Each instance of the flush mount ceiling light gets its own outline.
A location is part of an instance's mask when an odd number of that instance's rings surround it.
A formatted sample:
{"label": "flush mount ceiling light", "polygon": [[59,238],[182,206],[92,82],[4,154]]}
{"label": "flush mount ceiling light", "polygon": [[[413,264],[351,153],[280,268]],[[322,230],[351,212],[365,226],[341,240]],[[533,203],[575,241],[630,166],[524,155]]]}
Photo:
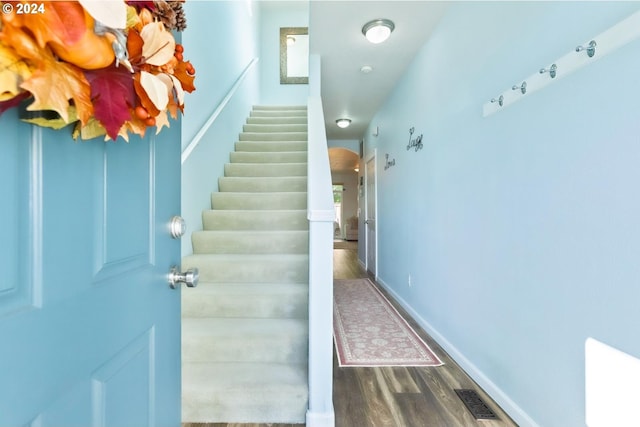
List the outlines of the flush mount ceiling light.
{"label": "flush mount ceiling light", "polygon": [[384,42],[388,38],[395,27],[394,23],[388,19],[377,19],[366,23],[362,28],[362,32],[365,36],[370,42],[376,44]]}
{"label": "flush mount ceiling light", "polygon": [[369,65],[363,65],[360,70],[363,74],[367,74],[373,71],[373,67]]}
{"label": "flush mount ceiling light", "polygon": [[346,118],[342,118],[337,120],[336,121],[336,125],[341,128],[346,128],[350,125],[351,121],[351,120]]}

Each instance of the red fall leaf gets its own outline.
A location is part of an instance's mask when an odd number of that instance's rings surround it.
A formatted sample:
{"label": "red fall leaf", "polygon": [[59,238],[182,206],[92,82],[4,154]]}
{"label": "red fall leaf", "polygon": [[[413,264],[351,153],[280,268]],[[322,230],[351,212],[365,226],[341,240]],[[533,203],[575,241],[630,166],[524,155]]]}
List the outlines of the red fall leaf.
{"label": "red fall leaf", "polygon": [[155,9],[155,5],[153,1],[147,0],[129,0],[126,2],[129,6],[133,6],[135,7],[139,10],[144,7],[152,11],[156,10]]}
{"label": "red fall leaf", "polygon": [[133,75],[123,67],[113,67],[85,72],[88,81],[91,87],[91,97],[94,105],[95,117],[105,128],[109,137],[115,141],[124,123],[131,119],[130,108],[135,107],[135,94],[133,84]]}
{"label": "red fall leaf", "polygon": [[0,101],[0,116],[5,111],[18,106],[24,100],[30,98],[31,94],[27,92],[24,92],[6,101]]}

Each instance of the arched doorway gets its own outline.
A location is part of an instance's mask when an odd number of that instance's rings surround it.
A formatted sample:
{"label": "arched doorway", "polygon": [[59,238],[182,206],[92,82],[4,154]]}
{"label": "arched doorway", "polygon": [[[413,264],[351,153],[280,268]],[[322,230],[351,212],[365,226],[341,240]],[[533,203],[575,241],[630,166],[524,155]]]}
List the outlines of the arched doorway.
{"label": "arched doorway", "polygon": [[348,149],[340,147],[329,148],[329,155],[334,193],[334,204],[336,211],[336,220],[334,224],[334,238],[340,240],[347,240],[354,241],[358,240],[358,225],[359,215],[358,208],[359,188],[358,181],[360,160],[358,154]]}

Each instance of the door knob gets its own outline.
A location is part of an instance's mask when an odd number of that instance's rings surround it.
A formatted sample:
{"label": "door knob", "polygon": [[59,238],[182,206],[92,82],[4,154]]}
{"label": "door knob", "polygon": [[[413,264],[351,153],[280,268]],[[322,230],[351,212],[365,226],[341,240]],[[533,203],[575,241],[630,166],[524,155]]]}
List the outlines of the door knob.
{"label": "door knob", "polygon": [[183,283],[188,287],[192,288],[197,286],[199,278],[199,272],[197,268],[188,269],[186,272],[180,272],[176,266],[173,266],[170,271],[168,277],[169,284],[172,289],[176,289],[179,285]]}

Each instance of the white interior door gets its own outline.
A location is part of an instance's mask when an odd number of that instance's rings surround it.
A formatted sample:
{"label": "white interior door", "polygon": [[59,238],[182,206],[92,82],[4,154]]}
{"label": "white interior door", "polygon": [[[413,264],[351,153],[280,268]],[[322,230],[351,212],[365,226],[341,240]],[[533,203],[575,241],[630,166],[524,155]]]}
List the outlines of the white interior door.
{"label": "white interior door", "polygon": [[366,269],[377,278],[377,251],[376,214],[377,210],[376,193],[376,159],[375,154],[366,162],[366,217],[365,221],[366,227]]}

